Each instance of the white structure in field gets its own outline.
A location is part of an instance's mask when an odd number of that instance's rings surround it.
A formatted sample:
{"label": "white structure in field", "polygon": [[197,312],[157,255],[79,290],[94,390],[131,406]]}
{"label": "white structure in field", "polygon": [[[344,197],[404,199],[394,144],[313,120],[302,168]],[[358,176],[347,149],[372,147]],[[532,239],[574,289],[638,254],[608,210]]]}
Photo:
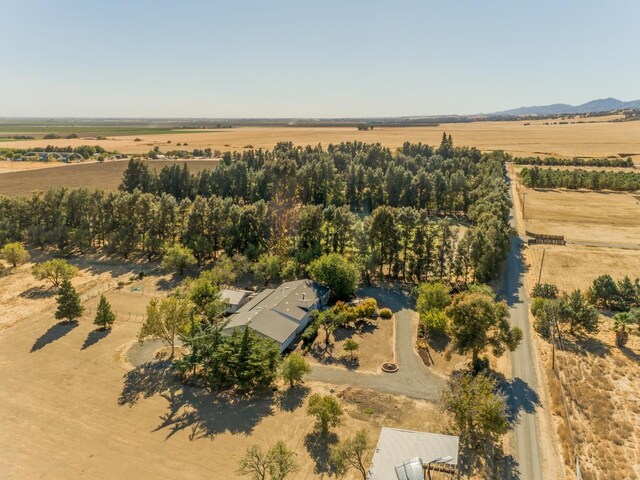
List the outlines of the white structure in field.
{"label": "white structure in field", "polygon": [[235,329],[250,328],[260,334],[274,340],[279,346],[281,352],[288,348],[297,336],[310,323],[312,311],[326,305],[329,297],[329,290],[310,280],[305,279],[285,283],[274,289],[267,289],[252,298],[230,317],[229,324],[225,327],[225,331],[229,332]]}

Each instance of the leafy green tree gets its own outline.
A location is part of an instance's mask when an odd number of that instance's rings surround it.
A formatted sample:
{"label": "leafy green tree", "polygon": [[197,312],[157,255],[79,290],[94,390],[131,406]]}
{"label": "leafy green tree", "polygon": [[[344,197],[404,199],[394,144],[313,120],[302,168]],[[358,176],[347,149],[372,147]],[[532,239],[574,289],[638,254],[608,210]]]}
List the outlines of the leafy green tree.
{"label": "leafy green tree", "polygon": [[431,332],[446,333],[448,329],[449,324],[449,320],[444,311],[436,309],[430,309],[425,312],[420,314],[420,323],[426,332]]}
{"label": "leafy green tree", "polygon": [[66,261],[62,259],[52,259],[54,260],[46,261],[33,266],[32,273],[34,277],[39,280],[49,280],[54,288],[58,288],[64,280],[69,280],[77,275],[78,271],[77,267],[71,265]]}
{"label": "leafy green tree", "polygon": [[452,288],[440,282],[421,283],[416,289],[417,301],[417,309],[420,314],[433,309],[440,310],[444,310],[451,302],[451,289]]}
{"label": "leafy green tree", "polygon": [[322,395],[315,393],[310,396],[307,409],[308,414],[316,417],[315,428],[323,433],[327,433],[330,427],[334,427],[340,425],[342,421],[343,411],[342,407],[336,398],[331,395]]}
{"label": "leafy green tree", "polygon": [[599,329],[599,313],[597,309],[587,303],[585,297],[578,288],[570,294],[562,297],[559,309],[559,319],[561,323],[569,324],[569,334],[574,334],[578,329],[589,333],[597,333]]}
{"label": "leafy green tree", "polygon": [[559,321],[561,300],[555,299],[548,299],[541,297],[535,297],[531,303],[531,312],[534,317],[534,329],[544,338],[550,338],[552,332],[555,327],[555,323]]}
{"label": "leafy green tree", "polygon": [[354,359],[357,355],[357,354],[359,347],[359,343],[356,341],[352,339],[347,339],[345,342],[344,346],[344,350],[348,353],[351,359]]}
{"label": "leafy green tree", "polygon": [[627,312],[619,312],[614,317],[614,331],[616,335],[616,344],[619,348],[625,346],[628,341],[629,333],[627,329],[628,325],[634,323],[631,315]]}
{"label": "leafy green tree", "polygon": [[319,311],[314,311],[313,315],[315,323],[325,331],[325,344],[328,348],[330,344],[330,335],[340,326],[346,322],[346,314],[335,309],[334,307],[321,312]]}
{"label": "leafy green tree", "polygon": [[271,480],[284,480],[291,474],[296,472],[299,468],[296,458],[296,454],[282,441],[277,441],[266,453],[259,445],[253,445],[249,447],[238,463],[238,474],[250,476],[252,480],[266,480],[268,474]]}
{"label": "leafy green tree", "polygon": [[367,457],[373,446],[366,429],[361,429],[356,432],[354,436],[341,441],[330,449],[330,455],[331,463],[339,474],[343,475],[350,469],[356,469],[362,476],[363,480],[367,480]]}
{"label": "leafy green tree", "polygon": [[315,281],[327,287],[331,290],[331,294],[335,299],[344,300],[351,298],[355,295],[358,279],[358,267],[342,255],[333,252],[332,254],[324,255],[311,263],[309,270],[311,278]]}
{"label": "leafy green tree", "polygon": [[451,414],[454,427],[463,445],[477,451],[494,442],[508,431],[509,427],[505,397],[496,393],[496,382],[483,374],[473,376],[467,372],[458,378],[451,378],[442,396],[441,404],[444,410]]}
{"label": "leafy green tree", "polygon": [[547,299],[555,299],[559,297],[559,292],[558,288],[555,284],[541,283],[536,283],[532,289],[531,296],[535,298],[535,297]]}
{"label": "leafy green tree", "polygon": [[178,336],[188,333],[189,329],[192,309],[192,302],[188,299],[171,296],[160,300],[154,299],[149,302],[146,311],[146,317],[138,336],[139,341],[149,338],[159,339],[163,341],[171,347],[171,357],[173,357],[175,352],[175,341]]}
{"label": "leafy green tree", "polygon": [[166,270],[171,270],[178,271],[182,277],[185,269],[196,265],[197,261],[195,257],[190,249],[180,244],[175,244],[166,249],[162,259],[162,268]]}
{"label": "leafy green tree", "polygon": [[298,471],[299,467],[296,457],[296,453],[287,446],[285,442],[281,441],[277,441],[271,448],[268,453],[269,465],[269,473],[272,480],[285,480],[289,475]]}
{"label": "leafy green tree", "polygon": [[226,306],[224,301],[220,296],[220,291],[217,285],[211,280],[212,276],[207,272],[202,272],[198,278],[187,282],[186,286],[188,290],[188,295],[194,305],[196,313],[210,322],[214,322],[221,319],[226,310]]}
{"label": "leafy green tree", "polygon": [[237,386],[240,390],[249,391],[270,386],[277,379],[280,361],[280,352],[274,341],[269,338],[259,335],[250,328],[245,328],[241,331],[235,330],[221,345],[220,356],[225,359],[220,378],[215,379],[215,383],[224,386]]}
{"label": "leafy green tree", "polygon": [[446,308],[446,313],[450,320],[449,332],[453,340],[453,350],[461,354],[471,353],[474,369],[478,370],[479,362],[479,356],[485,349],[490,348],[495,356],[501,356],[506,350],[514,351],[522,339],[522,332],[519,328],[510,326],[508,308],[504,302],[495,302],[491,296],[481,293],[464,293],[454,297],[450,306]]}
{"label": "leafy green tree", "polygon": [[280,274],[281,266],[281,261],[278,256],[270,254],[264,254],[259,257],[257,262],[253,265],[253,270],[256,276],[263,281],[266,287],[270,283],[273,278]]}
{"label": "leafy green tree", "polygon": [[286,356],[281,365],[281,376],[285,381],[289,382],[290,388],[293,388],[296,383],[302,382],[304,375],[308,374],[311,370],[309,363],[305,358],[300,355],[295,353],[292,353]]}
{"label": "leafy green tree", "polygon": [[616,283],[610,275],[606,274],[595,278],[592,285],[587,292],[587,299],[593,304],[605,308],[615,309],[619,300],[619,291]]}
{"label": "leafy green tree", "polygon": [[18,265],[22,264],[28,261],[30,257],[28,252],[21,243],[17,242],[12,242],[4,245],[0,250],[0,258],[3,258],[11,264],[14,268]]}
{"label": "leafy green tree", "polygon": [[64,279],[61,284],[57,299],[57,308],[55,314],[55,319],[71,322],[75,321],[84,313],[84,307],[82,307],[79,295],[68,279]]}
{"label": "leafy green tree", "polygon": [[94,320],[94,324],[98,325],[102,330],[106,330],[106,329],[111,327],[116,318],[111,308],[110,304],[107,300],[104,295],[101,295],[97,308],[96,315]]}

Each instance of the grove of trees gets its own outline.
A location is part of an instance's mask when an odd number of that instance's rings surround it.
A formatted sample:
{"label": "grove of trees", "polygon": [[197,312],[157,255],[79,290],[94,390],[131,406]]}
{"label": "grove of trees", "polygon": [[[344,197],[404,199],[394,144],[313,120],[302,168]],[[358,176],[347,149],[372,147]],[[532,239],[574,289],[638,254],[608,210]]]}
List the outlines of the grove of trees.
{"label": "grove of trees", "polygon": [[127,258],[138,253],[151,259],[162,255],[169,246],[179,244],[189,249],[199,264],[214,259],[224,252],[230,257],[242,255],[253,261],[264,253],[278,256],[289,275],[298,275],[323,254],[342,253],[356,263],[365,282],[377,275],[418,283],[437,279],[449,283],[491,280],[498,272],[509,246],[508,217],[510,202],[504,176],[507,156],[500,152],[485,154],[474,148],[454,147],[451,137],[444,136],[440,147],[407,143],[396,153],[378,144],[344,143],[338,145],[297,147],[282,142],[271,150],[248,150],[241,153],[225,153],[217,168],[191,173],[186,165],[164,166],[158,173],[143,160],[131,159],[118,192],[60,188],[26,197],[0,197],[0,245],[10,242],[27,242],[33,246],[53,248],[66,253],[103,249]]}
{"label": "grove of trees", "polygon": [[552,169],[535,167],[531,168],[525,167],[520,173],[520,178],[522,182],[526,187],[537,188],[555,188],[578,189],[622,191],[636,191],[640,190],[640,173],[621,171],[607,171],[585,170],[578,169],[572,170]]}
{"label": "grove of trees", "polygon": [[517,157],[513,159],[513,163],[519,165],[550,166],[579,166],[602,167],[621,167],[630,168],[634,167],[634,163],[631,157],[624,158],[577,158],[565,159],[553,157],[539,158],[541,157]]}

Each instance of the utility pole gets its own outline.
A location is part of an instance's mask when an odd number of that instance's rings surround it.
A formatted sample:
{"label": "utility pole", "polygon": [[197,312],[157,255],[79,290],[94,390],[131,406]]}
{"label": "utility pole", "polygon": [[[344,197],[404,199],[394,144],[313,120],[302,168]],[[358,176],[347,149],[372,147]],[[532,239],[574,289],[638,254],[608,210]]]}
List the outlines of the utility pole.
{"label": "utility pole", "polygon": [[544,247],[542,255],[541,263],[539,271],[538,282],[536,283],[540,284],[542,271],[544,259],[546,251],[546,247],[545,249]]}

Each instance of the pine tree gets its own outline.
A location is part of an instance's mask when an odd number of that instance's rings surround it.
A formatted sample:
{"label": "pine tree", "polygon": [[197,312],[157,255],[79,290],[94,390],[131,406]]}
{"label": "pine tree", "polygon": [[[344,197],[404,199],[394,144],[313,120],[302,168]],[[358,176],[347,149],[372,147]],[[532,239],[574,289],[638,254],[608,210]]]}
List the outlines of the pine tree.
{"label": "pine tree", "polygon": [[97,309],[96,315],[94,320],[94,324],[98,325],[103,330],[110,328],[116,317],[111,308],[111,306],[106,299],[104,295],[101,295]]}
{"label": "pine tree", "polygon": [[57,298],[57,309],[55,313],[55,318],[59,320],[64,320],[69,322],[76,321],[81,316],[84,311],[84,309],[81,304],[79,295],[68,279],[64,279],[61,284],[58,297]]}

